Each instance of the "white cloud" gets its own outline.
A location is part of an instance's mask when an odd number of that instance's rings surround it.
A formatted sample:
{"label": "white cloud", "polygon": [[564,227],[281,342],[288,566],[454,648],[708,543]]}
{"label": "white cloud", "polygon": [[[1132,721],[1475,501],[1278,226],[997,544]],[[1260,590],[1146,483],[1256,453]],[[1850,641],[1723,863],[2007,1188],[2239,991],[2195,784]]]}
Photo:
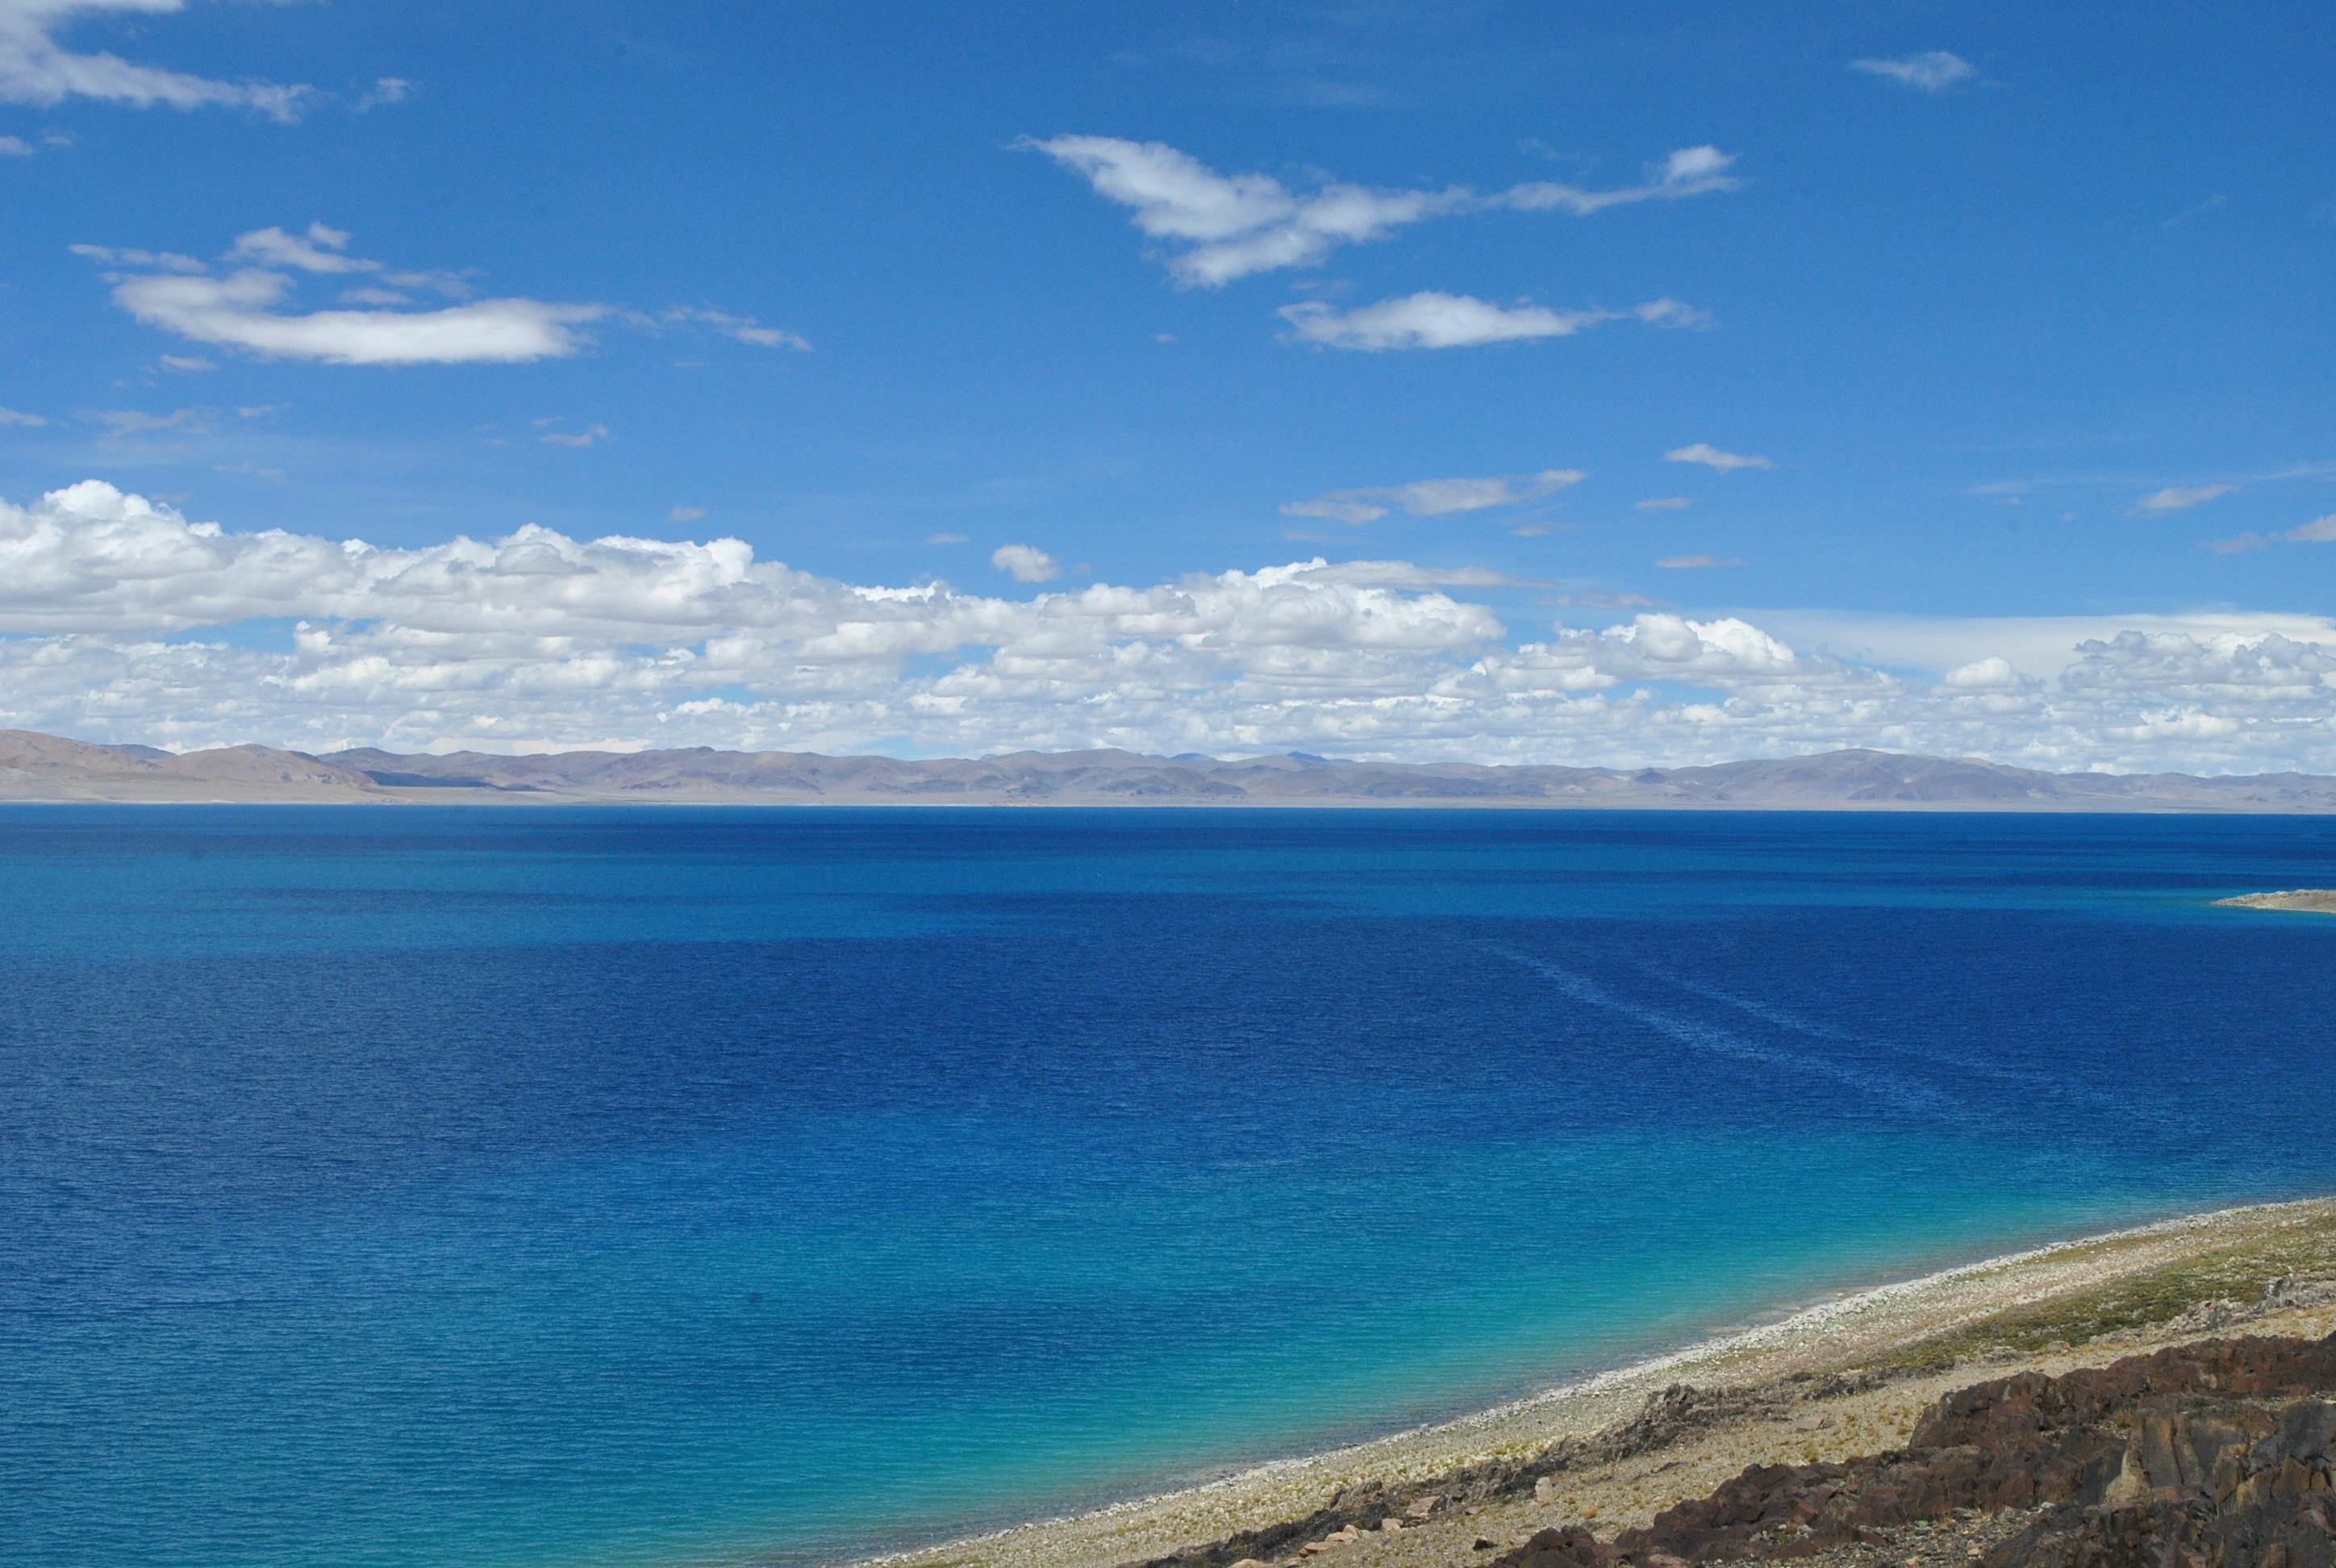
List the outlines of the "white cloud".
{"label": "white cloud", "polygon": [[0,100],[48,107],[74,96],[143,108],[159,105],[181,109],[219,106],[248,108],[285,122],[297,120],[316,94],[308,86],[216,80],[128,62],[111,53],[71,53],[54,35],[68,26],[112,15],[141,16],[178,13],[185,0],[0,0]]}
{"label": "white cloud", "polygon": [[2134,507],[2139,514],[2158,515],[2190,509],[2232,492],[2235,487],[2225,482],[2185,487],[2166,487],[2144,497]]}
{"label": "white cloud", "polygon": [[42,427],[48,424],[48,420],[42,415],[0,406],[0,426]]}
{"label": "white cloud", "polygon": [[1504,306],[1466,296],[1425,291],[1340,313],[1321,301],[1305,301],[1282,307],[1279,313],[1290,325],[1292,340],[1326,346],[1374,352],[1394,349],[1451,347],[1572,336],[1584,328],[1614,319],[1635,319],[1652,325],[1692,326],[1702,318],[1692,307],[1672,299],[1659,299],[1625,310],[1603,309],[1557,310],[1525,303]]}
{"label": "white cloud", "polygon": [[207,434],[211,427],[212,410],[187,407],[159,414],[143,411],[128,409],[98,411],[87,417],[106,425],[114,435],[129,435],[176,431],[188,434]]}
{"label": "white cloud", "polygon": [[1284,516],[1323,519],[1358,525],[1384,517],[1393,509],[1416,516],[1435,516],[1516,504],[1545,497],[1579,482],[1586,474],[1580,469],[1551,469],[1533,473],[1474,478],[1429,479],[1394,486],[1352,488],[1330,492],[1309,500],[1283,504],[1279,510]]}
{"label": "white cloud", "polygon": [[2266,549],[2280,541],[2304,543],[2336,543],[2336,513],[2331,513],[2273,535],[2251,531],[2236,536],[2207,541],[2204,548],[2220,554],[2234,554]]}
{"label": "white cloud", "polygon": [[1439,216],[1482,209],[1564,210],[1582,216],[1614,205],[1721,191],[1739,183],[1726,172],[1733,159],[1710,146],[1682,149],[1649,172],[1644,184],[1596,192],[1543,181],[1484,196],[1464,188],[1385,190],[1332,180],[1303,193],[1262,172],[1223,176],[1174,146],[1102,136],[1067,135],[1017,142],[1085,177],[1098,194],[1133,210],[1132,220],[1142,234],[1170,246],[1164,263],[1181,286],[1213,287],[1254,273],[1316,264],[1338,246],[1379,240],[1401,228]]}
{"label": "white cloud", "polygon": [[596,423],[579,430],[569,431],[552,428],[556,422],[545,418],[535,421],[539,433],[537,438],[542,443],[571,448],[583,448],[608,439],[610,433],[604,424]]}
{"label": "white cloud", "polygon": [[671,509],[667,515],[667,521],[676,524],[684,524],[703,519],[707,514],[705,508],[689,505],[676,505]]}
{"label": "white cloud", "polygon": [[293,235],[275,226],[241,235],[228,254],[227,260],[267,267],[289,267],[310,272],[329,274],[379,271],[381,263],[343,254],[351,237],[348,231],[334,229],[319,222],[311,222],[304,235]]}
{"label": "white cloud", "polygon": [[1641,499],[1634,503],[1635,509],[1643,511],[1663,511],[1687,509],[1691,503],[1689,498],[1679,496],[1660,496]]}
{"label": "white cloud", "polygon": [[14,136],[0,136],[0,156],[19,157],[30,157],[34,151],[31,145],[21,139]]}
{"label": "white cloud", "polygon": [[962,533],[951,531],[938,531],[929,535],[926,541],[927,544],[953,546],[969,543],[968,536]]}
{"label": "white cloud", "polygon": [[692,323],[706,326],[735,340],[758,346],[808,351],[812,345],[799,335],[784,329],[764,326],[752,317],[703,307],[675,307],[667,308],[657,319],[665,323]]}
{"label": "white cloud", "polygon": [[1703,145],[1673,151],[1662,164],[1648,170],[1646,180],[1638,185],[1600,191],[1587,190],[1563,183],[1542,182],[1516,186],[1491,200],[1523,210],[1558,209],[1585,216],[1611,207],[1657,200],[1673,200],[1736,189],[1742,182],[1728,172],[1736,160],[1714,146]]}
{"label": "white cloud", "polygon": [[991,555],[991,564],[998,570],[1007,574],[1017,582],[1033,584],[1052,580],[1059,575],[1059,566],[1053,557],[1041,550],[1024,544],[1008,544],[999,548]]}
{"label": "white cloud", "polygon": [[2086,645],[2108,641],[2126,632],[2205,644],[2275,635],[2301,641],[2336,643],[2336,617],[2261,611],[2240,613],[2204,611],[2185,614],[2136,613],[2115,616],[1947,617],[1878,615],[1816,609],[1769,609],[1755,612],[1763,623],[1802,644],[1824,649],[1835,657],[1917,672],[1942,672],[1990,657],[2004,657],[2019,672],[2041,678],[2057,678],[2081,661]]}
{"label": "white cloud", "polygon": [[2014,669],[2009,661],[1999,656],[1993,656],[1955,667],[1945,674],[1941,682],[1945,687],[1960,691],[2018,691],[2032,687],[2035,683]]}
{"label": "white cloud", "polygon": [[1659,559],[1653,563],[1659,568],[1669,570],[1698,570],[1744,565],[1744,561],[1737,558],[1723,558],[1706,553],[1700,553]]}
{"label": "white cloud", "polygon": [[70,252],[102,265],[200,274],[207,270],[206,264],[194,258],[170,252],[159,252],[75,243],[68,248]]}
{"label": "white cloud", "polygon": [[1935,93],[1978,74],[1975,67],[1961,57],[1946,51],[1929,51],[1894,58],[1869,58],[1854,61],[1849,68],[1891,79],[1922,92]]}
{"label": "white cloud", "polygon": [[1508,580],[1475,569],[1312,560],[1133,586],[1028,589],[1024,599],[967,593],[944,583],[859,586],[763,560],[738,540],[573,539],[542,528],[402,550],[276,530],[236,533],[88,481],[21,507],[0,503],[0,724],[116,739],[442,748],[607,744],[966,753],[1111,745],[1159,753],[1303,750],[1363,756],[1624,764],[1709,761],[1862,745],[2068,767],[2336,770],[2336,624],[2326,618],[2224,615],[1875,624],[1874,639],[1947,677],[1917,678],[1846,656],[1845,618],[1769,612],[1712,618],[1647,609],[1612,626],[1535,628],[1521,639],[1465,591]]}
{"label": "white cloud", "polygon": [[1773,465],[1767,456],[1735,453],[1719,449],[1708,443],[1699,442],[1666,452],[1663,460],[1669,462],[1699,464],[1721,472],[1727,472],[1747,469],[1768,469]]}
{"label": "white cloud", "polygon": [[395,104],[405,101],[414,90],[414,83],[406,79],[392,76],[384,76],[378,79],[371,89],[358,98],[352,106],[354,112],[362,113],[377,107]]}
{"label": "white cloud", "polygon": [[[108,274],[116,304],[143,323],[201,343],[240,348],[262,355],[346,365],[510,363],[569,355],[584,346],[579,326],[608,314],[602,305],[550,303],[525,298],[490,298],[437,309],[350,308],[302,312],[290,305],[297,272],[327,276],[382,272],[382,263],[346,254],[348,233],[312,223],[303,235],[273,227],[243,234],[227,255],[235,269],[215,276],[200,261],[180,255],[76,244],[72,250],[108,267],[136,269]],[[384,273],[394,283],[461,293],[461,280],[444,273]]]}

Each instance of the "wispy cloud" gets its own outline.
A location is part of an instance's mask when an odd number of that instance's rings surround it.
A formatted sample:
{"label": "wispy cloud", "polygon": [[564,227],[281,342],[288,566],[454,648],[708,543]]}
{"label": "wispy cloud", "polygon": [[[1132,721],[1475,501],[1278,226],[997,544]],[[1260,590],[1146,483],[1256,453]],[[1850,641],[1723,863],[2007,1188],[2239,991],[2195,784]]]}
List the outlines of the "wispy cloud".
{"label": "wispy cloud", "polygon": [[2166,487],[2145,496],[2135,504],[2133,511],[2139,515],[2160,515],[2191,509],[2232,492],[2237,487],[2228,483],[2212,483],[2204,485]]}
{"label": "wispy cloud", "polygon": [[2234,554],[2263,549],[2281,541],[2302,543],[2336,543],[2336,513],[2331,513],[2278,533],[2269,535],[2253,531],[2207,542],[2204,548],[2220,554]]}
{"label": "wispy cloud", "polygon": [[24,158],[32,156],[34,150],[30,144],[20,138],[11,135],[0,137],[0,156]]}
{"label": "wispy cloud", "polygon": [[144,108],[157,105],[186,110],[205,107],[241,107],[283,122],[297,121],[317,94],[307,85],[218,80],[129,62],[111,53],[73,53],[57,41],[56,34],[69,26],[111,16],[146,16],[183,11],[185,0],[0,0],[0,100],[46,106],[74,97]]}
{"label": "wispy cloud", "polygon": [[0,426],[43,427],[50,422],[44,417],[38,414],[0,406]]}
{"label": "wispy cloud", "polygon": [[1929,51],[1899,57],[1862,59],[1852,62],[1851,69],[1887,78],[1925,93],[1935,93],[1976,76],[1978,69],[1966,60],[1947,51]]}
{"label": "wispy cloud", "polygon": [[67,248],[71,253],[104,266],[197,274],[208,270],[205,263],[192,257],[171,252],[74,243]]}
{"label": "wispy cloud", "polygon": [[1698,570],[1745,565],[1744,561],[1737,558],[1723,558],[1709,554],[1700,553],[1659,559],[1653,563],[1659,568],[1669,570]]}
{"label": "wispy cloud", "polygon": [[1640,184],[1597,191],[1551,182],[1537,182],[1484,195],[1457,185],[1439,190],[1380,190],[1333,180],[1302,192],[1263,172],[1222,175],[1176,147],[1104,136],[1069,135],[1017,141],[1085,177],[1098,194],[1130,209],[1139,231],[1167,247],[1163,262],[1180,286],[1214,287],[1253,273],[1316,264],[1338,246],[1370,242],[1426,219],[1475,209],[1559,210],[1583,216],[1625,203],[1689,197],[1733,188],[1732,157],[1709,145],[1681,149],[1649,171]]}
{"label": "wispy cloud", "polygon": [[1661,511],[1683,510],[1691,504],[1689,498],[1681,496],[1660,496],[1641,499],[1634,503],[1636,510],[1646,511]]}
{"label": "wispy cloud", "polygon": [[1305,301],[1282,307],[1279,313],[1290,325],[1291,340],[1318,346],[1373,352],[1396,349],[1444,348],[1566,336],[1605,322],[1632,319],[1657,326],[1693,326],[1706,319],[1693,307],[1665,297],[1626,309],[1599,308],[1560,310],[1523,302],[1507,307],[1468,296],[1425,291],[1342,312],[1320,301]]}
{"label": "wispy cloud", "polygon": [[229,269],[217,275],[195,258],[170,253],[76,244],[74,252],[117,270],[107,274],[115,304],[146,325],[201,343],[239,348],[265,356],[350,365],[512,363],[572,355],[585,343],[579,327],[608,313],[598,304],[561,304],[519,297],[482,299],[433,309],[350,308],[300,311],[293,303],[297,273],[325,276],[378,275],[403,287],[431,287],[446,293],[462,293],[468,287],[453,273],[389,272],[377,261],[347,254],[348,233],[313,223],[298,235],[273,226],[241,235],[224,258]]}
{"label": "wispy cloud", "polygon": [[208,433],[212,427],[213,411],[205,408],[185,407],[161,414],[131,409],[99,410],[86,416],[92,420],[105,425],[112,435],[120,436],[148,434],[169,431],[192,435]]}
{"label": "wispy cloud", "polygon": [[1550,469],[1533,473],[1473,478],[1428,479],[1394,486],[1351,488],[1329,492],[1309,500],[1285,503],[1279,509],[1284,516],[1330,520],[1358,525],[1377,520],[1396,509],[1415,516],[1435,516],[1513,505],[1545,497],[1581,481],[1586,473],[1579,469]]}
{"label": "wispy cloud", "polygon": [[991,556],[991,565],[1020,583],[1034,584],[1051,580],[1060,575],[1059,564],[1046,551],[1026,544],[1009,544],[998,548]]}
{"label": "wispy cloud", "polygon": [[1673,200],[1736,189],[1742,182],[1728,172],[1736,159],[1708,144],[1675,151],[1639,184],[1596,191],[1558,182],[1537,182],[1519,185],[1485,200],[1488,205],[1504,206],[1522,210],[1562,210],[1583,217],[1613,207],[1651,200]]}
{"label": "wispy cloud", "polygon": [[413,94],[415,85],[411,80],[394,76],[384,76],[378,79],[372,88],[358,97],[351,106],[354,112],[362,113],[376,108],[403,102]]}
{"label": "wispy cloud", "polygon": [[664,324],[701,324],[735,340],[757,346],[807,351],[813,346],[801,336],[784,329],[764,325],[752,317],[705,307],[672,307],[660,313],[656,319]]}
{"label": "wispy cloud", "polygon": [[542,443],[579,449],[608,440],[610,433],[607,424],[596,423],[577,430],[555,429],[559,422],[549,417],[534,421],[538,431],[537,440]]}
{"label": "wispy cloud", "polygon": [[1725,451],[1707,443],[1699,442],[1664,453],[1664,461],[1702,465],[1721,472],[1750,469],[1767,469],[1772,466],[1771,460],[1764,455],[1744,454]]}
{"label": "wispy cloud", "polygon": [[351,234],[313,221],[303,235],[294,235],[275,225],[241,235],[227,254],[227,260],[267,267],[286,267],[313,273],[336,274],[381,271],[382,263],[345,254]]}
{"label": "wispy cloud", "polygon": [[706,508],[691,505],[676,505],[667,513],[668,521],[676,524],[685,524],[701,520],[706,515]]}

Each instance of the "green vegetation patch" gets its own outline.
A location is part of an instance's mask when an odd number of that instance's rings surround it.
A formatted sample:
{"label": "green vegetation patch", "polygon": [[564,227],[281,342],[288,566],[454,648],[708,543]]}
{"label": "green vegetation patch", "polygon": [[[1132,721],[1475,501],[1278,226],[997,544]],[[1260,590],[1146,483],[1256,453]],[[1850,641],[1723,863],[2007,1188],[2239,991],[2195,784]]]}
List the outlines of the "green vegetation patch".
{"label": "green vegetation patch", "polygon": [[2219,1300],[2255,1304],[2273,1280],[2289,1275],[2321,1279],[2336,1273],[2336,1210],[2322,1208],[2309,1215],[2170,1262],[1994,1314],[1913,1344],[1885,1364],[1917,1371],[1942,1369],[1962,1359],[2005,1353],[2035,1354],[2158,1327],[2201,1305]]}

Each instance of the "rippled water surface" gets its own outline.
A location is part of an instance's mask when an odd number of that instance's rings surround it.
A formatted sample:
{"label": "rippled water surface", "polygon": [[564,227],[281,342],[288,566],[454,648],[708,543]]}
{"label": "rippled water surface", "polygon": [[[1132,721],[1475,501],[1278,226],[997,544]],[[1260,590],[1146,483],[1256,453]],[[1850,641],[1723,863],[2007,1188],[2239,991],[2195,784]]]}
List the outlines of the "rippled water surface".
{"label": "rippled water surface", "polygon": [[604,1564],[813,1561],[1072,1505],[1472,1406],[1825,1290],[2174,1209],[2336,1188],[2325,1099],[2336,1053],[2336,919],[2210,908],[2227,891],[2336,882],[2336,824],[2314,820],[1800,814],[127,807],[0,809],[0,1558],[12,1563]]}

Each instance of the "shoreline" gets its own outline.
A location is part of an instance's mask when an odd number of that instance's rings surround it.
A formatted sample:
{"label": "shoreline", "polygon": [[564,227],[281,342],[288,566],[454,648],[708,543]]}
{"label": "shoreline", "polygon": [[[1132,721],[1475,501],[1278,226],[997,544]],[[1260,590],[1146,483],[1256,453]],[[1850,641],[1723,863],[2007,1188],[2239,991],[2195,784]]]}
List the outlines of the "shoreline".
{"label": "shoreline", "polygon": [[1650,1397],[1685,1381],[1702,1390],[1737,1390],[1865,1367],[1921,1346],[1936,1346],[2005,1315],[2043,1310],[2081,1295],[2293,1232],[2325,1231],[2336,1243],[2336,1198],[2316,1196],[2178,1214],[2106,1232],[2084,1233],[1778,1309],[1780,1315],[1473,1411],[1324,1449],[1243,1466],[1211,1479],[922,1546],[844,1560],[854,1568],[1103,1568],[1202,1549],[1230,1535],[1306,1518],[1352,1487],[1424,1485],[1487,1461],[1524,1459],[1570,1439],[1583,1439],[1639,1414]]}
{"label": "shoreline", "polygon": [[2300,818],[2336,816],[2336,805],[2284,803],[2039,802],[1827,800],[1799,802],[1332,796],[1290,800],[1160,799],[1076,794],[1040,799],[857,796],[567,794],[488,791],[384,788],[377,792],[318,794],[0,795],[0,808],[226,807],[424,808],[536,811],[582,808],[838,810],[1071,810],[1302,813],[1397,813],[1477,812],[1558,814],[1624,813],[1775,815],[1939,815],[2070,817]]}

